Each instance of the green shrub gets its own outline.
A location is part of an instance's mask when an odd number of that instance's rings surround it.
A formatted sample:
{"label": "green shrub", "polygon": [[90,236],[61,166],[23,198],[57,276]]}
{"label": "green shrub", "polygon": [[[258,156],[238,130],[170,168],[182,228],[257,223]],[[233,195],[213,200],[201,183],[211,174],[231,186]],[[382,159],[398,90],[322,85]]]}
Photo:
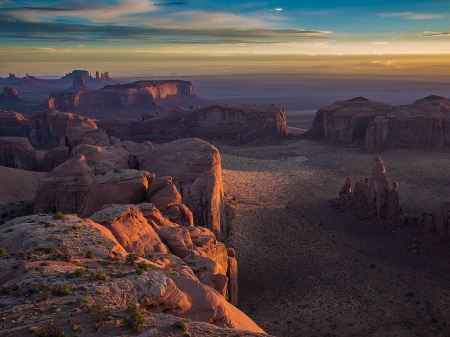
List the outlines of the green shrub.
{"label": "green shrub", "polygon": [[51,246],[49,246],[44,249],[45,253],[49,254],[52,253],[56,252],[57,250],[57,249]]}
{"label": "green shrub", "polygon": [[93,258],[94,256],[94,252],[92,250],[88,250],[85,255],[86,258]]}
{"label": "green shrub", "polygon": [[99,280],[107,280],[107,276],[104,272],[99,269],[96,269],[92,274],[93,277]]}
{"label": "green shrub", "polygon": [[131,253],[126,256],[126,263],[133,264],[139,259],[139,255],[138,255],[134,253]]}
{"label": "green shrub", "polygon": [[64,222],[65,218],[65,215],[60,211],[56,212],[53,216],[53,219],[58,220],[63,220]]}
{"label": "green shrub", "polygon": [[179,328],[185,331],[187,331],[189,328],[189,320],[188,320],[185,319],[174,322],[171,326],[174,327]]}
{"label": "green shrub", "polygon": [[51,287],[51,291],[52,295],[59,296],[64,296],[71,295],[72,293],[68,284],[64,283],[60,284],[62,283],[57,282]]}
{"label": "green shrub", "polygon": [[127,311],[130,315],[123,319],[123,324],[127,327],[135,331],[142,331],[146,328],[144,315],[145,311],[138,308],[137,304],[133,303],[132,303],[127,306]]}
{"label": "green shrub", "polygon": [[39,329],[37,332],[37,336],[40,337],[65,337],[65,333],[61,330],[55,325],[53,320],[52,320],[41,327]]}
{"label": "green shrub", "polygon": [[6,249],[2,248],[0,248],[0,257],[3,257],[7,255],[7,253]]}

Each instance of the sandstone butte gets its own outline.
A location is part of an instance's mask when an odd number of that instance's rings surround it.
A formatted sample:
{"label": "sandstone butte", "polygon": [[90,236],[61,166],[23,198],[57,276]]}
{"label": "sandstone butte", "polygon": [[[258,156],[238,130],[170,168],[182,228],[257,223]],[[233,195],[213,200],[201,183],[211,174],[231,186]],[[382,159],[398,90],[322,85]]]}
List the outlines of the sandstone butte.
{"label": "sandstone butte", "polygon": [[390,222],[399,225],[413,226],[421,228],[424,233],[436,233],[446,239],[450,239],[450,202],[445,202],[440,205],[439,209],[422,213],[418,215],[407,214],[403,209],[400,202],[399,185],[397,181],[393,182],[391,187],[386,178],[385,174],[386,170],[382,160],[379,156],[376,156],[373,164],[371,177],[363,180],[357,181],[352,189],[350,178],[347,178],[339,193],[339,199],[332,202],[342,208],[346,208],[355,200],[359,202],[360,207],[360,211]]}
{"label": "sandstone butte", "polygon": [[327,107],[318,110],[309,131],[305,135],[338,141],[344,144],[363,147],[367,152],[380,152],[392,147],[419,147],[446,148],[450,146],[450,100],[439,96],[429,96],[418,100],[408,105],[392,106],[388,104],[374,102],[362,97],[358,97],[345,101],[338,101]]}
{"label": "sandstone butte", "polygon": [[[12,336],[21,336],[27,331],[73,331],[75,326],[89,336],[99,329],[106,335],[121,335],[127,333],[127,319],[142,317],[142,324],[153,333],[166,335],[189,332],[196,336],[208,336],[217,333],[223,336],[233,336],[240,333],[251,336],[266,335],[255,323],[234,306],[238,301],[237,262],[234,250],[221,243],[226,234],[226,225],[220,155],[215,147],[199,139],[192,138],[159,145],[126,142],[122,145],[101,146],[82,144],[75,147],[67,160],[39,180],[35,197],[35,212],[40,214],[16,218],[5,223],[0,230],[2,254],[0,261],[1,302],[7,319],[3,330]],[[9,317],[20,311],[20,325],[10,324]],[[55,148],[65,153],[67,148]],[[55,317],[55,307],[61,308]],[[11,265],[21,266],[11,269]]]}

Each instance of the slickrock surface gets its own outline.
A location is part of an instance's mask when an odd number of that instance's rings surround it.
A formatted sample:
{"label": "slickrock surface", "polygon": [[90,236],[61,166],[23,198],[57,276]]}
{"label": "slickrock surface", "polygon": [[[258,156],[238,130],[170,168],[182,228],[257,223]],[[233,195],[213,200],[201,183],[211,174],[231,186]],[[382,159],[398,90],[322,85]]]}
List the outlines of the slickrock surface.
{"label": "slickrock surface", "polygon": [[[43,336],[56,336],[78,334],[85,336],[95,336],[100,333],[106,336],[132,335],[147,336],[185,336],[189,334],[197,336],[234,336],[238,335],[263,336],[263,331],[242,312],[230,304],[216,291],[200,282],[193,271],[179,258],[171,254],[155,253],[141,257],[127,254],[119,242],[124,238],[115,238],[114,232],[88,219],[83,220],[73,215],[48,216],[34,215],[15,219],[4,224],[0,230],[2,254],[0,258],[0,294],[2,321],[0,333],[10,336],[23,336],[31,332]],[[97,218],[105,220],[114,218],[105,214]],[[141,328],[139,333],[132,330],[132,326]],[[131,224],[123,221],[124,229]]]}
{"label": "slickrock surface", "polygon": [[[225,194],[230,204],[229,215],[234,214],[234,218],[230,223],[231,233],[227,243],[235,249],[239,265],[239,307],[267,332],[279,336],[446,336],[450,334],[450,327],[448,323],[450,294],[448,286],[450,279],[449,244],[434,234],[425,235],[416,227],[393,225],[368,219],[358,219],[348,212],[337,213],[327,202],[334,198],[347,177],[363,178],[370,175],[374,156],[366,154],[361,150],[333,144],[298,141],[276,146],[237,148],[221,146]],[[416,150],[392,149],[382,156],[388,170],[386,174],[389,181],[399,181],[402,204],[407,213],[416,213],[438,208],[443,200],[450,200],[447,169],[450,161],[447,153],[432,153]]]}

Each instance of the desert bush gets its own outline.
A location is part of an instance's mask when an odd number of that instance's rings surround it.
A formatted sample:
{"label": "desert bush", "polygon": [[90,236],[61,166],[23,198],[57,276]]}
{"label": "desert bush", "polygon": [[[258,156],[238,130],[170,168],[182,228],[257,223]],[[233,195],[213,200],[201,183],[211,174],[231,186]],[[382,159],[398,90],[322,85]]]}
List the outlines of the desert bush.
{"label": "desert bush", "polygon": [[176,321],[170,326],[174,327],[179,328],[185,331],[187,331],[189,328],[189,320],[185,319],[177,321]]}
{"label": "desert bush", "polygon": [[65,337],[65,335],[64,331],[58,328],[55,324],[53,320],[51,320],[37,330],[37,336],[40,337]]}
{"label": "desert bush", "polygon": [[126,256],[126,263],[133,264],[139,259],[139,255],[138,255],[134,253],[131,253]]}
{"label": "desert bush", "polygon": [[94,256],[94,254],[92,250],[88,250],[85,255],[86,258],[93,258]]}
{"label": "desert bush", "polygon": [[145,321],[145,317],[144,315],[145,311],[141,309],[139,309],[138,305],[134,303],[130,303],[127,308],[127,313],[128,311],[129,315],[123,319],[123,324],[127,327],[135,331],[142,331],[146,328]]}
{"label": "desert bush", "polygon": [[63,220],[64,222],[65,218],[65,215],[60,211],[56,212],[53,216],[53,219],[58,220]]}
{"label": "desert bush", "polygon": [[64,296],[71,295],[72,293],[68,284],[64,283],[61,283],[57,282],[51,287],[51,291],[52,295],[59,296]]}
{"label": "desert bush", "polygon": [[97,279],[100,280],[107,280],[107,276],[104,272],[99,269],[96,269],[93,273],[92,271],[92,276]]}
{"label": "desert bush", "polygon": [[0,257],[3,257],[7,255],[7,253],[6,249],[2,248],[0,248]]}

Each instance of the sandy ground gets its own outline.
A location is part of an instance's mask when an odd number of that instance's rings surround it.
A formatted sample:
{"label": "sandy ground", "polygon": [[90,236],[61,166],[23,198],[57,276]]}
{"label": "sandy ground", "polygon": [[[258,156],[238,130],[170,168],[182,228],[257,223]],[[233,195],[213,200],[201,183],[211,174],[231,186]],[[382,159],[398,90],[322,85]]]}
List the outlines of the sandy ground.
{"label": "sandy ground", "polygon": [[10,203],[21,200],[34,198],[34,196],[39,178],[46,174],[42,172],[36,172],[20,170],[8,167],[0,166],[0,205],[4,205]]}
{"label": "sandy ground", "polygon": [[[306,141],[292,141],[279,146],[257,147],[221,147],[224,185],[234,216],[228,241],[236,250],[239,263],[239,307],[259,324],[266,332],[279,336],[450,336],[450,273],[449,244],[432,235],[425,236],[414,228],[397,227],[372,221],[360,221],[350,214],[337,212],[327,205],[328,200],[336,197],[347,176],[358,179],[370,174],[373,156],[356,149],[346,148],[339,145]],[[386,165],[389,181],[399,180],[401,197],[407,211],[415,213],[435,209],[443,200],[450,200],[450,183],[447,172],[450,162],[448,153],[413,150],[391,150],[381,155]],[[412,247],[416,248],[417,254],[412,253]]]}

